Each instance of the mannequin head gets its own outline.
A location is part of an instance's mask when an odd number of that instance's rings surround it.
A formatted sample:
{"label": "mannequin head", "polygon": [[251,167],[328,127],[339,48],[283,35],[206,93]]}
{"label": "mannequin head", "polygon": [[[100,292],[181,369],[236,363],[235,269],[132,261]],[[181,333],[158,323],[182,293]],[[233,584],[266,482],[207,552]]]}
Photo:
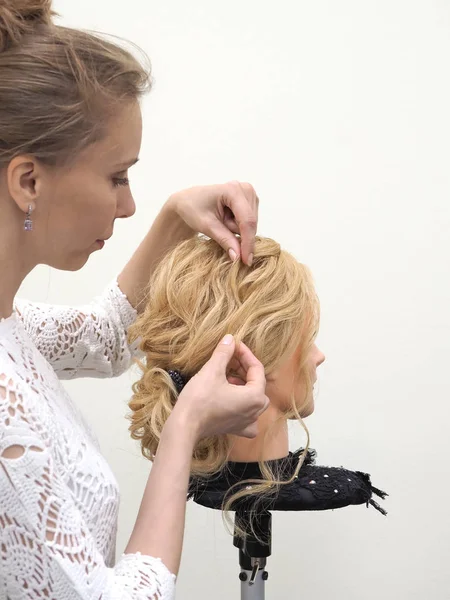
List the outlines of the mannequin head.
{"label": "mannequin head", "polygon": [[[208,361],[218,341],[227,333],[233,333],[238,344],[242,340],[264,365],[267,382],[266,394],[271,401],[261,432],[265,437],[277,425],[284,429],[288,419],[308,416],[313,410],[312,388],[316,377],[316,368],[324,358],[314,345],[319,323],[319,305],[309,270],[272,239],[257,237],[253,264],[251,268],[238,261],[232,263],[217,242],[197,236],[178,245],[163,259],[150,281],[146,308],[130,330],[130,341],[140,338],[140,346],[146,357],[141,379],[134,385],[134,394],[130,403],[132,437],[140,440],[143,455],[151,459],[155,456],[162,429],[177,400],[177,392],[167,372],[171,368],[191,377]],[[233,454],[238,439],[224,435],[202,440],[195,448],[192,463],[192,474],[203,475],[218,471]],[[253,453],[258,440],[247,440],[250,450],[253,442]],[[259,438],[260,449],[264,450],[264,438]],[[274,458],[260,455],[256,460]],[[256,459],[248,455],[247,460]]]}

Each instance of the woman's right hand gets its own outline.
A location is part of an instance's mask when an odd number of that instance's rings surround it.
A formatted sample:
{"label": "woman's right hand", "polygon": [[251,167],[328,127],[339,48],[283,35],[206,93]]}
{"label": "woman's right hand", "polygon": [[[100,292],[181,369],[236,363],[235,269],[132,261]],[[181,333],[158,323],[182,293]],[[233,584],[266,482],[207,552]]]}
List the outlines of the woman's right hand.
{"label": "woman's right hand", "polygon": [[[233,336],[226,336],[218,345],[210,359],[203,367],[186,385],[180,395],[170,418],[172,419],[180,418],[185,426],[192,427],[197,441],[210,436],[222,434],[232,434],[250,438],[257,437],[257,418],[268,408],[269,400],[265,393],[266,381],[264,367],[245,344],[241,342],[237,348]],[[227,370],[230,365],[239,377],[227,377]],[[236,384],[229,383],[236,380]]]}

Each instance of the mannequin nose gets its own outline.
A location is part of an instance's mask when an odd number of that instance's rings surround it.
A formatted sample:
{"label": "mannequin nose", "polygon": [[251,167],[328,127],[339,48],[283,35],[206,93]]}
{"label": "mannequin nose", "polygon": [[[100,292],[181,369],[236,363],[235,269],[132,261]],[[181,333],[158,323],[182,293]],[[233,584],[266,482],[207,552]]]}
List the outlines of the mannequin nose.
{"label": "mannequin nose", "polygon": [[316,359],[316,363],[317,367],[321,365],[325,360],[326,358],[322,351],[318,349],[317,348],[318,354]]}

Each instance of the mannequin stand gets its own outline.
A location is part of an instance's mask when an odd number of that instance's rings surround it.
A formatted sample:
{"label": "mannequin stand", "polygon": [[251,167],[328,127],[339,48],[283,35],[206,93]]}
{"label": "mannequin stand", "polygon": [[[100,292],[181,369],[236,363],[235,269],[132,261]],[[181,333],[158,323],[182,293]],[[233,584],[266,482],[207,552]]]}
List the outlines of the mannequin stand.
{"label": "mannequin stand", "polygon": [[[315,451],[309,450],[298,476],[288,485],[282,486],[273,497],[265,498],[263,503],[256,503],[261,512],[251,516],[250,509],[255,503],[243,501],[235,507],[236,523],[234,534],[234,546],[239,549],[239,555],[241,590],[241,600],[265,600],[265,582],[269,578],[266,570],[267,559],[271,553],[272,516],[270,511],[311,511],[332,510],[352,505],[363,505],[371,506],[384,515],[388,514],[373,498],[373,494],[385,500],[386,493],[372,486],[369,474],[358,471],[352,471],[339,467],[317,466],[315,462]],[[227,468],[212,478],[192,479],[187,499],[193,498],[196,503],[211,509],[221,510],[230,489],[238,483],[250,480],[260,480],[262,476],[258,463],[236,463],[228,462]],[[284,481],[291,477],[304,451],[300,449],[285,459],[270,461],[272,467]],[[238,528],[250,533],[243,537],[239,535]],[[254,533],[249,525],[251,521]]]}
{"label": "mannequin stand", "polygon": [[[272,515],[269,511],[264,511],[256,517],[253,516],[253,528],[257,536],[251,532],[244,538],[240,537],[235,529],[233,544],[239,549],[239,562],[241,570],[239,576],[241,583],[241,600],[265,600],[265,583],[268,578],[268,573],[265,569],[267,563],[267,559],[271,554],[271,541]],[[236,514],[236,520],[245,531],[250,531],[248,512],[238,510]]]}

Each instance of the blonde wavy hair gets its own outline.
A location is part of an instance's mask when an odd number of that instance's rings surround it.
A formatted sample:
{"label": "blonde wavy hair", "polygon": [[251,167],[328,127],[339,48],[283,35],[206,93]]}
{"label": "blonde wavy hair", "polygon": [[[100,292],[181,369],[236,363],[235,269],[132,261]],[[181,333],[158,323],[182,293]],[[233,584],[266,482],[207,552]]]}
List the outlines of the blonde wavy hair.
{"label": "blonde wavy hair", "polygon": [[[209,359],[217,344],[226,333],[233,333],[238,344],[242,340],[262,363],[267,377],[299,349],[298,377],[304,382],[305,396],[303,404],[292,395],[290,406],[282,417],[299,420],[307,435],[306,448],[291,479],[282,482],[266,463],[260,462],[262,480],[250,480],[251,490],[244,488],[233,495],[231,489],[223,508],[227,512],[238,499],[251,495],[259,500],[272,493],[280,486],[292,482],[302,465],[309,445],[309,435],[300,414],[312,391],[312,383],[306,360],[319,328],[319,303],[309,269],[269,238],[256,237],[253,266],[249,268],[240,261],[230,262],[229,257],[215,241],[199,235],[179,244],[163,259],[152,276],[148,286],[145,309],[129,331],[130,343],[138,341],[146,361],[138,361],[143,376],[133,385],[133,396],[129,403],[131,424],[129,429],[133,438],[140,441],[142,454],[150,460],[154,460],[163,428],[177,401],[177,391],[167,371],[172,368],[189,377],[198,372]],[[230,449],[230,439],[226,434],[202,439],[193,450],[191,474],[197,477],[208,477],[226,467]]]}

